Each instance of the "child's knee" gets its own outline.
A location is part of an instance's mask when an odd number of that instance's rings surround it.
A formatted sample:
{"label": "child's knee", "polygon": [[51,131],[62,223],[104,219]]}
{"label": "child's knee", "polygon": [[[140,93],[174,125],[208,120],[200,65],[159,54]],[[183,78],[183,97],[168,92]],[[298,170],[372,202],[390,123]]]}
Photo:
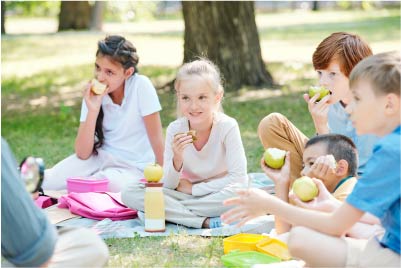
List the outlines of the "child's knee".
{"label": "child's knee", "polygon": [[291,256],[296,257],[304,256],[303,255],[304,251],[305,251],[308,239],[308,234],[310,230],[308,228],[300,226],[296,226],[298,227],[293,227],[290,232],[288,239],[288,246]]}
{"label": "child's knee", "polygon": [[107,262],[109,258],[109,251],[107,246],[103,240],[97,235],[93,232],[91,233],[87,232],[87,233],[80,237],[85,240],[90,241],[89,243],[91,253],[92,251],[92,255],[87,254],[91,257],[93,267],[100,267],[104,266]]}
{"label": "child's knee", "polygon": [[129,207],[134,209],[138,209],[137,208],[138,203],[141,203],[139,197],[143,197],[144,195],[144,189],[143,184],[139,183],[130,183],[124,187],[121,192],[121,199],[124,204]]}
{"label": "child's knee", "polygon": [[281,125],[286,120],[287,120],[285,116],[279,113],[273,112],[275,113],[271,113],[262,119],[259,124],[258,129],[258,134],[261,140],[267,138],[270,134],[271,136],[272,131]]}

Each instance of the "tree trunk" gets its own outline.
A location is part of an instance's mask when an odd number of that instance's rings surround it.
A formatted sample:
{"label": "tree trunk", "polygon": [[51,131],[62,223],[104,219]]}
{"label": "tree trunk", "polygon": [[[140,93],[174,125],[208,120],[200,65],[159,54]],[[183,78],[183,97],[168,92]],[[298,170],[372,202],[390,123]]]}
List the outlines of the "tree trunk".
{"label": "tree trunk", "polygon": [[90,29],[91,30],[102,31],[103,13],[105,5],[106,2],[100,1],[96,1],[92,9],[92,13]]}
{"label": "tree trunk", "polygon": [[239,1],[237,2],[229,2],[211,1],[211,2],[199,1],[193,2],[183,1],[182,3],[185,26],[184,39],[184,62],[188,62],[199,56],[207,57],[218,65],[225,81],[225,86],[227,90],[238,90],[242,85],[263,86],[261,85],[270,86],[273,84],[273,79],[266,69],[261,55],[261,51],[255,18],[254,2]]}
{"label": "tree trunk", "polygon": [[5,28],[5,19],[6,7],[6,3],[3,1],[1,1],[1,34],[5,34],[6,33]]}
{"label": "tree trunk", "polygon": [[319,1],[313,1],[313,4],[312,11],[318,11],[319,9]]}
{"label": "tree trunk", "polygon": [[88,1],[61,1],[60,11],[59,18],[59,24],[58,31],[68,30],[72,29],[77,30],[89,29],[91,17],[91,8]]}

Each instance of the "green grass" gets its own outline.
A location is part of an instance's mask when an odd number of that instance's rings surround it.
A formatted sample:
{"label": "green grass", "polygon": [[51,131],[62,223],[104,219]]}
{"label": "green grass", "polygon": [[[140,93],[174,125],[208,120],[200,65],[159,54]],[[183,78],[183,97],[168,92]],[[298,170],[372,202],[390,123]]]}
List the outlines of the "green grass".
{"label": "green grass", "polygon": [[[346,31],[353,32],[360,35],[369,42],[375,42],[387,40],[399,40],[400,36],[400,10],[396,9],[388,10],[384,9],[382,10],[358,11],[351,12],[347,11],[309,12],[305,13],[290,14],[286,13],[282,14],[277,14],[272,16],[268,15],[262,15],[260,19],[264,19],[264,16],[268,16],[272,24],[259,28],[259,32],[262,39],[267,40],[297,40],[297,44],[302,43],[310,44],[311,43],[317,45],[321,40],[323,36],[328,36],[331,32]],[[294,25],[293,19],[296,21]]]}
{"label": "green grass", "polygon": [[126,266],[133,267],[221,267],[220,258],[223,251],[223,247],[222,238],[218,237],[204,238],[200,238],[196,236],[191,236],[184,234],[177,235],[171,234],[170,236],[164,237],[153,237],[143,238],[137,237],[129,239],[108,239],[107,242],[109,246],[111,257],[109,263],[116,267],[124,267]]}
{"label": "green grass", "polygon": [[[97,41],[103,37],[104,33],[74,32],[58,34],[24,35],[10,35],[2,36],[2,93],[1,118],[2,136],[8,140],[18,160],[27,155],[31,154],[44,157],[49,167],[71,154],[78,125],[82,96],[81,92],[87,80],[92,76],[93,60]],[[319,42],[331,32],[340,30],[359,33],[374,46],[378,47],[385,42],[385,48],[399,49],[400,37],[399,10],[376,10],[365,12],[336,12],[261,14],[257,16],[261,42],[269,44],[268,50],[263,52],[265,56],[279,58],[288,54],[280,45],[275,45],[274,39],[291,45],[284,48],[290,49],[298,54],[306,54],[306,61],[268,61],[267,66],[280,88],[243,88],[237,93],[226,94],[223,105],[225,112],[236,119],[239,123],[248,162],[248,172],[260,172],[259,161],[263,151],[256,132],[259,121],[266,115],[272,112],[282,112],[298,127],[308,135],[312,135],[314,131],[307,107],[302,98],[302,94],[309,85],[316,83],[315,74],[309,62],[310,54]],[[163,237],[120,239],[107,239],[111,256],[108,266],[151,267],[221,267],[220,257],[223,253],[222,237],[206,238],[182,234]],[[139,43],[141,59],[140,72],[150,77],[154,84],[158,87],[173,79],[182,55],[179,53],[182,46],[182,32],[155,33],[127,34],[127,38]],[[164,130],[170,122],[175,119],[175,97],[173,92],[158,90],[159,96],[163,108],[161,115]],[[157,53],[157,59],[173,58],[170,64],[147,63],[147,59]],[[165,44],[171,45],[175,50],[163,50]],[[154,50],[147,49],[155,44],[161,49]],[[309,50],[303,50],[298,44],[308,47]]]}

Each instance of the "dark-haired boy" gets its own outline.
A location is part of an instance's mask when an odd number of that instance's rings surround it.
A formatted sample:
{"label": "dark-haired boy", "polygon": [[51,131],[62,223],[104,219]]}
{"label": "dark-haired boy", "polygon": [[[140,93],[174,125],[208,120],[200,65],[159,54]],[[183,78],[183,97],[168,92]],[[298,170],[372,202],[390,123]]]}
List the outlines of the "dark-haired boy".
{"label": "dark-haired boy", "polygon": [[[331,212],[341,204],[352,191],[357,181],[358,155],[356,147],[352,140],[344,135],[336,134],[322,134],[314,137],[307,141],[304,149],[303,158],[303,168],[300,175],[319,179],[322,183],[319,188],[320,193],[319,198],[308,202],[303,202],[298,199],[290,200],[288,195],[291,181],[289,175],[284,175],[286,171],[279,171],[268,168],[262,158],[261,166],[264,171],[275,183],[275,194],[282,200],[305,208],[322,211]],[[361,222],[355,225],[352,229],[347,232],[348,236],[361,238],[370,236],[376,231],[377,227],[372,225],[379,224],[379,221],[374,217],[366,215]],[[275,219],[275,227],[277,235],[290,231],[291,225],[276,216]],[[282,169],[290,169],[289,160]]]}

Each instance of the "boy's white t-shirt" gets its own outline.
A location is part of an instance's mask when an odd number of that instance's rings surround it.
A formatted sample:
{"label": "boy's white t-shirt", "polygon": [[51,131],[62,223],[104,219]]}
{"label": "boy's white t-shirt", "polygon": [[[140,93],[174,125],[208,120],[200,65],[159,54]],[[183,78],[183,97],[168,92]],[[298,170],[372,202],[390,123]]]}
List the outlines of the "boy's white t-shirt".
{"label": "boy's white t-shirt", "polygon": [[[154,153],[150,143],[144,123],[143,117],[152,114],[161,110],[161,106],[155,89],[151,82],[146,76],[135,74],[126,80],[124,90],[124,97],[121,106],[113,102],[109,95],[105,95],[102,101],[102,106],[104,114],[103,123],[104,143],[101,148],[109,152],[119,159],[128,163],[142,170],[147,164],[155,161]],[[86,120],[88,111],[85,100],[83,100],[81,111],[80,123]]]}

